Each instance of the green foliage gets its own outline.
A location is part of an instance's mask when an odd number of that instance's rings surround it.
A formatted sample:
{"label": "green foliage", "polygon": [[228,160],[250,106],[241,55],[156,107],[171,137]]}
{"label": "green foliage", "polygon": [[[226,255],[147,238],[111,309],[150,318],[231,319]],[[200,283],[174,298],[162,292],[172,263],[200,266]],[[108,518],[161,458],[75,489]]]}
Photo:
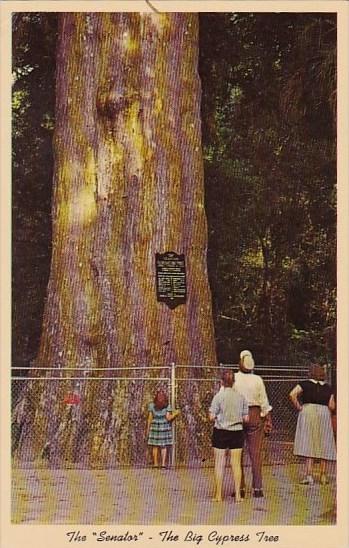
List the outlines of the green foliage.
{"label": "green foliage", "polygon": [[335,325],[336,250],[335,169],[335,116],[333,100],[336,87],[336,35],[335,18],[329,14],[244,14],[211,14],[201,16],[200,68],[203,85],[203,136],[205,148],[206,195],[209,224],[209,271],[213,296],[218,356],[223,361],[236,361],[243,346],[253,349],[259,362],[277,364],[302,364],[314,359],[335,361],[333,340]]}
{"label": "green foliage", "polygon": [[48,277],[50,257],[51,221],[50,217],[52,178],[52,153],[51,144],[53,125],[56,16],[52,14],[21,13],[13,15],[13,82],[12,105],[12,142],[13,146],[12,181],[12,214],[13,236],[12,292],[13,302],[12,318],[13,340],[13,364],[17,366],[27,366],[29,360],[36,355],[40,335],[44,298]]}

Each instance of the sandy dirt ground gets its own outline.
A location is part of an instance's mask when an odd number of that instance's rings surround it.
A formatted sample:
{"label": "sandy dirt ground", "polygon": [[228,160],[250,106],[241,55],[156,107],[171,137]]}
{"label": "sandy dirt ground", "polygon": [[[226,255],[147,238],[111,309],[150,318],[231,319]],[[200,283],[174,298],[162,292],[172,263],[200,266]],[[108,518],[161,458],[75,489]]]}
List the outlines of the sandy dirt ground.
{"label": "sandy dirt ground", "polygon": [[[12,468],[12,522],[19,524],[133,524],[156,525],[164,524],[199,525],[222,525],[226,524],[255,525],[330,525],[336,522],[336,503],[335,468],[330,471],[330,484],[323,486],[316,483],[312,486],[304,486],[299,484],[301,470],[299,465],[264,466],[264,483],[265,499],[254,499],[248,489],[244,503],[235,504],[232,494],[232,484],[229,467],[226,469],[224,489],[226,499],[220,503],[211,501],[213,490],[213,468],[186,469],[182,468],[165,470],[148,468],[130,468],[103,470],[86,470],[34,468],[30,469]],[[250,481],[249,472],[247,468],[247,487]]]}

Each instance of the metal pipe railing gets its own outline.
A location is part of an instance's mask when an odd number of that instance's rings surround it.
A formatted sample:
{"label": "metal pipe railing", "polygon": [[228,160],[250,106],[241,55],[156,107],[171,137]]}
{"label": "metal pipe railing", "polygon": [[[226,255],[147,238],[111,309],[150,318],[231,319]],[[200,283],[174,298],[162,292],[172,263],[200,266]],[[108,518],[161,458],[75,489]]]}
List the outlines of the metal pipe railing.
{"label": "metal pipe railing", "polygon": [[85,377],[58,377],[54,376],[36,377],[28,377],[26,376],[20,377],[14,376],[16,377],[11,377],[11,380],[25,381],[30,380],[95,380],[99,381],[102,380],[136,380],[134,381],[143,380],[153,380],[157,381],[162,380],[168,381],[171,380],[167,377]]}

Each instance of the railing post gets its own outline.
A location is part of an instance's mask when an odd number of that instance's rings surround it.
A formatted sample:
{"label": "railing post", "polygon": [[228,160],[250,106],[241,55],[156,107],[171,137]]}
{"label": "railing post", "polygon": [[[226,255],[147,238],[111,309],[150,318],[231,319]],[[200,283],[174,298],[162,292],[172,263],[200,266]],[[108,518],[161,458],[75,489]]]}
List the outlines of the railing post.
{"label": "railing post", "polygon": [[[175,396],[176,383],[175,372],[175,364],[173,361],[171,364],[171,403],[172,411],[174,411],[176,405]],[[176,461],[176,425],[175,427],[176,422],[175,419],[172,423],[172,430],[173,442],[171,456],[171,465],[175,467]]]}

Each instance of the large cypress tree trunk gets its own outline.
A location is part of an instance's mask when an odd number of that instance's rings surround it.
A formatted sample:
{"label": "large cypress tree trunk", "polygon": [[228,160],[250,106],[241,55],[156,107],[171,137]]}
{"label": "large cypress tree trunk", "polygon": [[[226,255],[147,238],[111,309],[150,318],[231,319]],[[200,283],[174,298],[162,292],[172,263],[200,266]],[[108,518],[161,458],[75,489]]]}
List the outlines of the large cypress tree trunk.
{"label": "large cypress tree trunk", "polygon": [[[210,294],[206,266],[206,220],[204,208],[203,170],[200,131],[200,83],[197,70],[198,54],[198,22],[196,14],[102,13],[69,13],[61,15],[57,60],[54,197],[53,202],[53,253],[41,343],[36,368],[51,367],[57,369],[68,368],[69,377],[105,377],[99,381],[32,381],[25,390],[29,409],[18,453],[34,459],[49,442],[51,457],[87,461],[91,463],[130,460],[143,427],[144,403],[152,396],[150,389],[141,384],[123,383],[107,378],[128,374],[121,367],[179,364],[214,365],[215,357]],[[184,253],[187,273],[187,303],[173,309],[157,301],[155,285],[155,254],[166,251]],[[183,423],[193,423],[193,393],[189,389],[182,391]],[[81,403],[72,406],[64,400],[68,392],[77,392]],[[126,405],[128,421],[120,419]],[[94,368],[108,368],[98,372]]]}

